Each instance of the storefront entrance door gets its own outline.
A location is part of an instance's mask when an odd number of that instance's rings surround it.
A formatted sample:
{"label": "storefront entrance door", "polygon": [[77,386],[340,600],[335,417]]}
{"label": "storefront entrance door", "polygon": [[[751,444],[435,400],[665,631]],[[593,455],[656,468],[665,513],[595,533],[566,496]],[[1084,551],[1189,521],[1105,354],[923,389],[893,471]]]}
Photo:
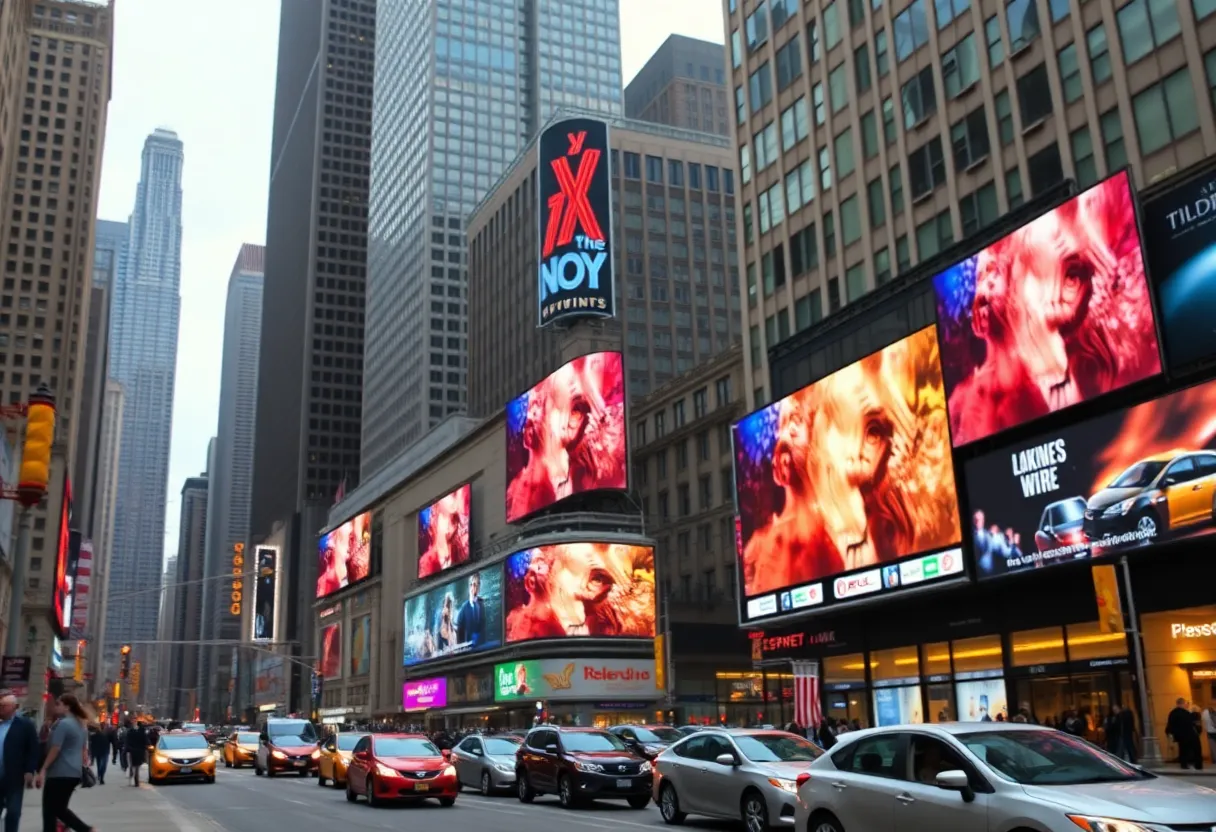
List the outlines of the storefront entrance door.
{"label": "storefront entrance door", "polygon": [[1086,721],[1086,737],[1092,741],[1101,742],[1101,728],[1112,702],[1120,702],[1115,675],[1109,672],[1099,672],[1055,677],[1035,677],[1017,680],[1017,710],[1028,706],[1033,717],[1040,723],[1061,727],[1069,712],[1074,711]]}

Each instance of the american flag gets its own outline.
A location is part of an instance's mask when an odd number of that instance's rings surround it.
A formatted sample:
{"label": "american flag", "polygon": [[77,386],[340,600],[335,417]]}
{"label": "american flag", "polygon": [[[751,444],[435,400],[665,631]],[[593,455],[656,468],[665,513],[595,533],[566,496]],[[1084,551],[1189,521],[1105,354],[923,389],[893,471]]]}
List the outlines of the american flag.
{"label": "american flag", "polygon": [[86,632],[89,614],[89,600],[93,554],[93,546],[91,541],[85,537],[81,542],[73,591],[72,609],[70,625],[70,636],[74,639],[83,639],[89,637]]}
{"label": "american flag", "polygon": [[800,726],[806,728],[818,728],[822,720],[818,666],[818,662],[795,661],[793,665],[794,683],[794,721]]}

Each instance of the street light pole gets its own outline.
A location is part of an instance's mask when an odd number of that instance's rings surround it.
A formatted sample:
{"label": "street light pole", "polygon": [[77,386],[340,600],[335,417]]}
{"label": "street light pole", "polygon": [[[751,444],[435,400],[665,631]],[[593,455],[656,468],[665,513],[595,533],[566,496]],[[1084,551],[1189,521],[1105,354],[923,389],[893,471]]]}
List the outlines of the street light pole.
{"label": "street light pole", "polygon": [[22,610],[26,580],[26,569],[32,522],[31,510],[22,505],[18,510],[18,524],[16,544],[14,551],[11,590],[9,624],[5,648],[5,655],[14,656],[21,652]]}

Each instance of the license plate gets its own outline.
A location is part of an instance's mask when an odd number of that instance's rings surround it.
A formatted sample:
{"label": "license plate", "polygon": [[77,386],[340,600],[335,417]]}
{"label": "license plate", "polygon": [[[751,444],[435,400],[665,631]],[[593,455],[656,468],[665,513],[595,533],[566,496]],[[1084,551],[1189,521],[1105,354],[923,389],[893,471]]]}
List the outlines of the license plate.
{"label": "license plate", "polygon": [[181,767],[179,770],[180,773],[187,774],[192,772],[192,767]]}
{"label": "license plate", "polygon": [[617,779],[616,784],[617,788],[627,789],[632,787],[632,781],[629,779]]}
{"label": "license plate", "polygon": [[424,792],[429,791],[430,785],[425,783],[416,783],[413,789],[417,792]]}
{"label": "license plate", "polygon": [[307,764],[306,761],[298,761],[294,764],[298,767],[303,767]]}

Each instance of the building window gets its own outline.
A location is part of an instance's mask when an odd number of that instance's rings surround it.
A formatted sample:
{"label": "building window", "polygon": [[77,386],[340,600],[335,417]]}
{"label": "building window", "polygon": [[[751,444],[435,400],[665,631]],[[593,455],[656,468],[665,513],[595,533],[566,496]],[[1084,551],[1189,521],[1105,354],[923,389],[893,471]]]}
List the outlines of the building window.
{"label": "building window", "polygon": [[911,260],[910,247],[908,235],[899,235],[896,239],[896,249],[897,273],[902,274],[908,270],[911,266]]}
{"label": "building window", "polygon": [[674,187],[681,188],[684,186],[684,170],[683,161],[679,160],[668,160],[668,184]]}
{"label": "building window", "polygon": [[891,167],[889,171],[890,191],[890,197],[891,201],[890,212],[892,217],[899,217],[904,211],[901,165],[897,164]]}
{"label": "building window", "polygon": [[[673,415],[673,424],[675,428],[679,428],[685,424],[685,409],[683,399],[673,403],[672,407]],[[684,460],[680,467],[685,467],[687,463],[685,446],[681,443],[680,450],[683,450],[683,454],[678,454],[678,456],[683,456]]]}
{"label": "building window", "polygon": [[1006,9],[1006,20],[1010,35],[1010,53],[1015,53],[1027,46],[1040,34],[1040,29],[1038,15],[1037,0],[1009,0]]}
{"label": "building window", "polygon": [[836,313],[841,307],[841,298],[838,278],[833,277],[828,279],[828,291],[829,313]]}
{"label": "building window", "polygon": [[1053,23],[1057,23],[1069,15],[1069,0],[1048,0],[1048,2],[1051,18]]}
{"label": "building window", "polygon": [[912,200],[916,201],[930,193],[937,187],[945,183],[946,173],[940,137],[935,136],[927,143],[911,153],[908,160]]}
{"label": "building window", "polygon": [[973,34],[969,34],[957,43],[955,47],[942,55],[942,69],[944,86],[947,97],[953,99],[978,83],[980,75]]}
{"label": "building window", "polygon": [[945,27],[966,11],[970,6],[969,0],[935,0],[935,8],[937,23],[939,30]]}
{"label": "building window", "polygon": [[1071,151],[1073,156],[1076,181],[1081,188],[1088,188],[1098,181],[1097,167],[1091,134],[1088,126],[1082,126],[1071,133],[1070,138]]}
{"label": "building window", "polygon": [[732,68],[740,68],[742,61],[742,53],[741,36],[739,30],[736,29],[731,32],[731,46]]}
{"label": "building window", "polygon": [[879,152],[879,142],[877,130],[877,120],[874,110],[870,109],[861,116],[861,125],[863,148],[863,156],[867,161],[877,156]]}
{"label": "building window", "polygon": [[894,18],[893,22],[894,38],[897,61],[901,62],[907,59],[917,50],[928,42],[928,28],[925,9],[925,0],[915,0],[910,6]]}
{"label": "building window", "polygon": [[1100,84],[1111,78],[1112,70],[1107,39],[1103,25],[1099,23],[1086,33],[1086,37],[1089,55],[1089,60],[1095,85]]}
{"label": "building window", "polygon": [[951,127],[951,139],[956,171],[960,173],[988,156],[990,147],[985,111],[982,105]]}
{"label": "building window", "polygon": [[901,90],[901,99],[903,107],[905,129],[911,129],[934,113],[937,106],[935,90],[933,80],[933,66],[926,66],[907,82],[903,86]]}
{"label": "building window", "polygon": [[1198,128],[1198,114],[1189,72],[1185,69],[1176,72],[1155,85],[1144,90],[1133,97],[1132,104],[1133,114],[1142,153],[1147,155],[1155,152]]}
{"label": "building window", "polygon": [[794,275],[801,275],[818,267],[818,248],[814,223],[793,234],[790,239],[791,270]]}
{"label": "building window", "polygon": [[828,147],[821,147],[818,152],[820,179],[820,187],[821,191],[826,191],[832,187],[832,173],[830,153]]}
{"label": "building window", "polygon": [[999,18],[996,14],[985,20],[985,31],[988,55],[990,67],[996,68],[1004,59],[1004,51]]}
{"label": "building window", "polygon": [[800,46],[797,34],[794,34],[789,41],[776,52],[776,56],[778,91],[783,91],[802,75],[802,70]]}
{"label": "building window", "polygon": [[1192,0],[1192,3],[1196,19],[1201,20],[1211,15],[1216,12],[1216,0]]}
{"label": "building window", "polygon": [[744,88],[740,85],[735,88],[736,113],[737,117],[737,123],[742,124],[746,122],[747,117],[746,102]]}
{"label": "building window", "polygon": [[895,120],[895,110],[892,98],[888,97],[882,100],[882,107],[884,140],[889,147],[896,142],[897,136],[897,132]]}
{"label": "building window", "polygon": [[811,203],[815,197],[814,178],[814,170],[809,160],[804,160],[797,169],[786,175],[785,180],[787,211],[791,215],[803,206]]}
{"label": "building window", "polygon": [[635,425],[635,436],[634,440],[638,446],[646,444],[647,440],[646,436],[647,432],[647,423],[643,420],[639,420]]}
{"label": "building window", "polygon": [[1116,16],[1125,64],[1131,65],[1180,34],[1180,25],[1175,2],[1161,2],[1157,0],[1133,0],[1117,11]]}
{"label": "building window", "polygon": [[759,207],[759,225],[761,233],[766,233],[772,228],[784,221],[785,211],[781,183],[777,183],[759,195],[758,201]]}
{"label": "building window", "polygon": [[816,289],[806,295],[798,299],[795,304],[795,326],[798,331],[805,329],[822,319],[822,300],[820,290]]}
{"label": "building window", "polygon": [[809,125],[806,98],[801,96],[789,107],[782,111],[781,118],[781,128],[782,150],[787,151],[799,142],[805,139],[809,133]]}
{"label": "building window", "polygon": [[646,165],[646,180],[650,183],[662,184],[664,180],[663,173],[663,160],[659,157],[647,155],[645,159]]}
{"label": "building window", "polygon": [[770,122],[758,133],[754,134],[753,138],[755,158],[755,167],[757,172],[763,171],[777,161],[778,156],[776,126],[774,122]]}
{"label": "building window", "polygon": [[732,401],[731,386],[731,380],[729,376],[725,376],[718,379],[715,383],[716,398],[718,407],[723,407],[727,405]]}
{"label": "building window", "polygon": [[1071,103],[1081,99],[1083,92],[1076,42],[1074,42],[1059,50],[1057,54],[1063,94],[1066,103]]}
{"label": "building window", "polygon": [[959,205],[963,236],[967,237],[999,219],[1000,213],[995,184],[990,182],[971,193],[961,198]]}
{"label": "building window", "polygon": [[815,125],[822,126],[826,123],[826,112],[823,83],[815,83],[812,89],[812,95],[814,110]]}
{"label": "building window", "polygon": [[[1212,100],[1214,105],[1216,105],[1216,50],[1211,50],[1204,56],[1206,73],[1209,90],[1209,96]],[[1216,4],[1216,0],[1212,0],[1213,4]]]}
{"label": "building window", "polygon": [[624,178],[632,180],[640,180],[641,176],[641,162],[639,154],[627,151],[622,153],[624,172]]}
{"label": "building window", "polygon": [[807,25],[806,32],[807,36],[808,58],[809,65],[815,65],[821,58],[821,46],[818,33],[817,21],[813,20]]}
{"label": "building window", "polygon": [[949,210],[946,210],[916,227],[918,254],[921,261],[927,260],[950,246],[953,241],[952,225]]}
{"label": "building window", "polygon": [[868,290],[866,284],[864,264],[858,264],[846,270],[845,277],[845,285],[847,302],[854,302],[864,296]]}
{"label": "building window", "polygon": [[884,247],[875,252],[874,258],[874,265],[875,281],[876,285],[882,285],[890,281],[892,276],[891,271],[891,267],[890,256],[888,248]]}
{"label": "building window", "polygon": [[739,160],[741,181],[745,184],[749,183],[752,177],[751,154],[750,146],[745,144],[740,147],[739,152]]}
{"label": "building window", "polygon": [[745,19],[745,29],[748,48],[749,52],[755,51],[755,49],[767,41],[769,32],[767,9],[764,2],[760,2],[757,6],[755,11]]}
{"label": "building window", "polygon": [[1027,162],[1032,194],[1037,196],[1058,184],[1063,178],[1063,169],[1058,144],[1053,143],[1029,158]]}
{"label": "building window", "polygon": [[855,156],[851,133],[851,128],[847,128],[835,138],[836,175],[839,181],[843,179],[853,172],[855,168]]}
{"label": "building window", "polygon": [[836,2],[832,2],[823,8],[822,17],[824,29],[824,36],[826,47],[829,51],[839,44],[842,38],[842,31],[839,18],[839,11]]}
{"label": "building window", "polygon": [[875,35],[875,59],[877,71],[880,78],[886,76],[889,72],[889,58],[886,29],[880,29]]}
{"label": "building window", "polygon": [[840,207],[841,229],[843,243],[846,247],[861,240],[862,226],[857,195],[853,195],[841,202]]}
{"label": "building window", "polygon": [[1107,166],[1107,171],[1116,171],[1125,167],[1128,163],[1120,115],[1117,106],[1100,116],[1100,123]]}
{"label": "building window", "polygon": [[1006,172],[1005,178],[1009,206],[1009,210],[1013,210],[1024,203],[1024,197],[1019,169],[1016,167]]}
{"label": "building window", "polygon": [[865,20],[864,9],[864,0],[848,0],[848,13],[850,26],[854,28],[863,24]]}
{"label": "building window", "polygon": [[880,176],[868,182],[867,191],[867,199],[871,228],[877,229],[883,226],[886,220],[885,209],[885,197],[882,177]]}
{"label": "building window", "polygon": [[772,80],[769,65],[767,61],[749,76],[749,94],[751,105],[751,112],[755,113],[768,104],[772,98]]}
{"label": "building window", "polygon": [[841,63],[831,70],[828,77],[831,108],[834,114],[843,109],[848,103],[847,77],[845,73],[845,65]]}
{"label": "building window", "polygon": [[771,24],[774,32],[776,31],[792,16],[796,0],[772,0]]}
{"label": "building window", "polygon": [[[694,412],[695,418],[699,419],[705,417],[708,412],[708,392],[707,388],[703,387],[693,392]],[[707,435],[703,434],[705,441],[706,448],[708,448],[708,440]],[[706,450],[703,459],[708,457],[708,450]]]}
{"label": "building window", "polygon": [[1017,80],[1017,91],[1020,107],[1021,122],[1024,130],[1047,118],[1052,113],[1052,104],[1051,93],[1045,64],[1040,64]]}
{"label": "building window", "polygon": [[855,49],[854,54],[855,80],[858,95],[864,92],[871,87],[872,82],[868,45],[864,43]]}
{"label": "building window", "polygon": [[1014,140],[1014,124],[1010,97],[1008,89],[1004,89],[994,97],[994,106],[998,124],[998,132],[1002,146],[1010,146]]}
{"label": "building window", "polygon": [[836,257],[836,236],[834,216],[831,211],[825,211],[823,219],[824,248],[826,257],[830,259]]}
{"label": "building window", "polygon": [[[655,438],[662,438],[665,434],[665,415],[661,412],[656,412],[653,417],[655,430]],[[659,467],[660,469],[659,476],[666,476],[665,456]]]}

